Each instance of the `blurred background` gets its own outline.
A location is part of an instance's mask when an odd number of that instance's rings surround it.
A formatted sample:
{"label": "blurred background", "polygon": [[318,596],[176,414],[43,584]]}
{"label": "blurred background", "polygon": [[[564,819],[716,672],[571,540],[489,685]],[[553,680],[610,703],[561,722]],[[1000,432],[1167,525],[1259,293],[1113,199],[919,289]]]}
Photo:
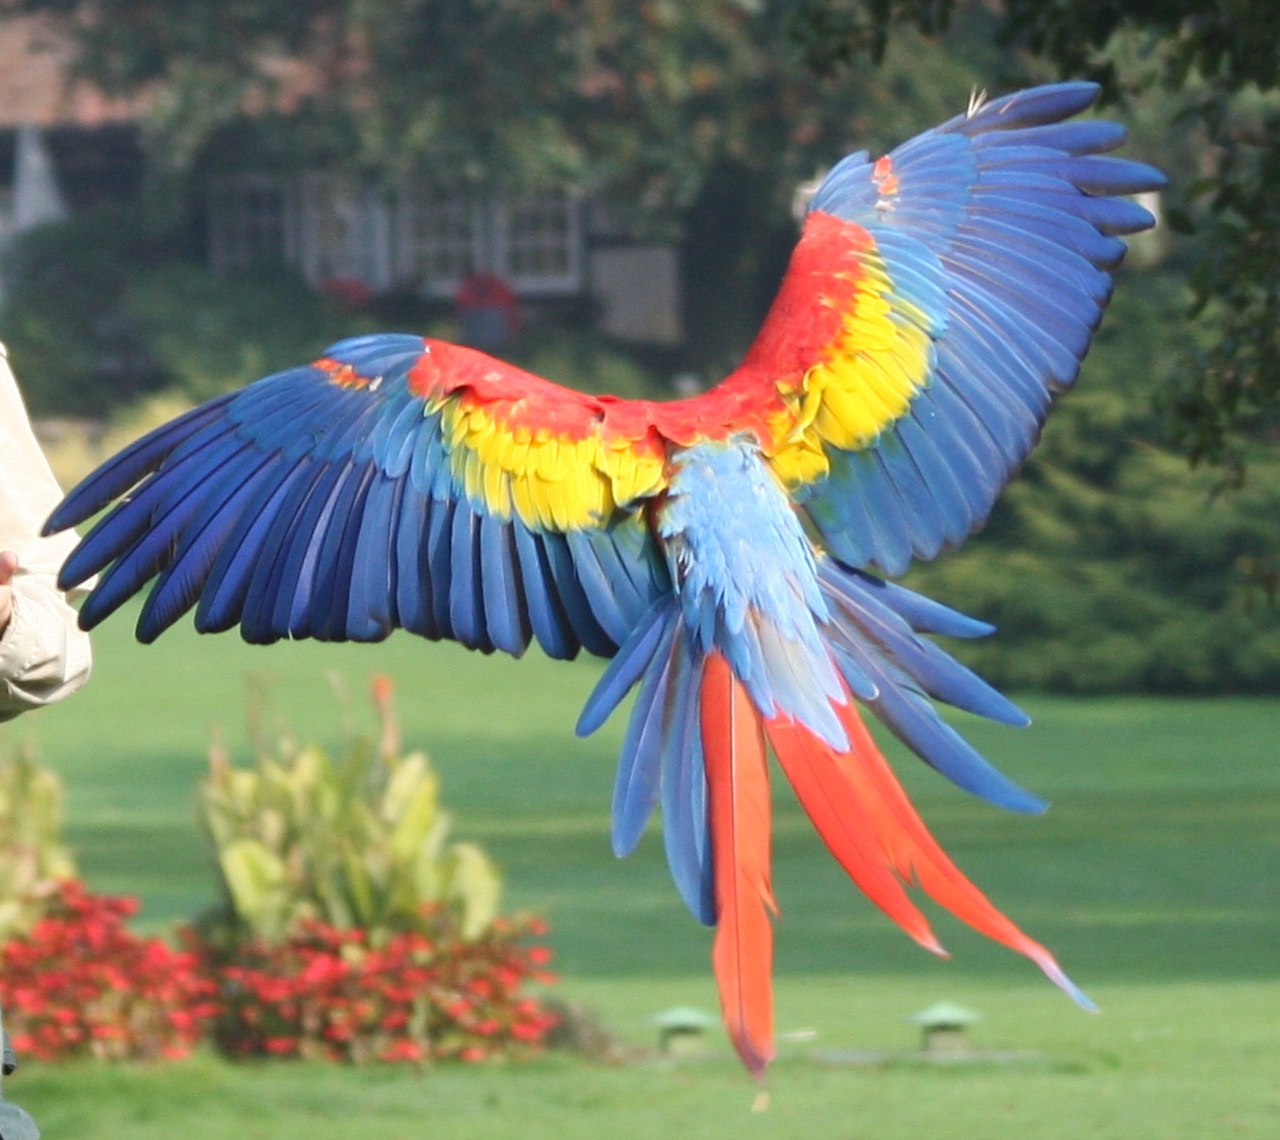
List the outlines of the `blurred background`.
{"label": "blurred background", "polygon": [[[965,108],[973,92],[1069,77],[1102,82],[1106,112],[1131,128],[1126,154],[1161,166],[1172,185],[1146,202],[1162,225],[1135,240],[1078,390],[1062,398],[1030,463],[964,553],[911,570],[909,584],[1000,627],[997,637],[955,651],[1037,715],[1030,736],[975,733],[982,747],[1056,804],[1048,820],[1003,822],[924,782],[911,785],[963,867],[1048,942],[1115,1018],[1100,1028],[1003,979],[1018,966],[958,936],[961,986],[935,993],[919,981],[936,975],[875,918],[822,940],[853,905],[795,814],[795,861],[784,815],[778,875],[799,895],[782,926],[779,993],[794,973],[795,1026],[836,1044],[898,1048],[903,1020],[931,995],[1024,1011],[992,1031],[1043,1060],[1011,1073],[979,1066],[965,1083],[892,1067],[786,1070],[797,1127],[822,1135],[1270,1136],[1280,1113],[1274,1070],[1280,892],[1280,601],[1280,10],[1264,2],[1048,5],[1026,0],[634,0],[235,0],[8,0],[0,5],[0,334],[63,485],[159,419],[365,331],[411,331],[472,343],[564,384],[660,400],[715,384],[745,351],[782,275],[809,188],[850,149],[879,153]],[[702,934],[679,913],[652,837],[632,865],[601,870],[616,725],[585,745],[569,737],[596,666],[498,673],[457,649],[393,640],[380,650],[196,644],[184,631],[143,652],[120,621],[98,639],[96,679],[75,701],[5,732],[10,743],[30,739],[67,784],[67,832],[89,883],[138,896],[154,929],[199,910],[208,865],[190,808],[211,730],[244,747],[245,691],[273,690],[286,720],[322,739],[347,731],[325,676],[393,675],[406,738],[436,759],[458,832],[482,840],[502,864],[508,899],[547,914],[569,989],[635,1043],[654,1036],[647,1018],[667,1005],[709,1003]],[[449,1087],[452,1136],[540,1133],[475,1105],[537,1105],[552,1132],[717,1135],[755,1123],[727,1062],[676,1096],[647,1069],[641,1085],[556,1067],[539,1092]],[[304,1083],[274,1086],[208,1063],[176,1081],[217,1101],[233,1086],[264,1114],[211,1119],[209,1134],[288,1135],[299,1119],[318,1137],[356,1111],[384,1136],[418,1135],[419,1094],[394,1085],[389,1118],[344,1076],[324,1094],[349,1098],[316,1108]],[[160,1135],[176,1126],[167,1086],[150,1075],[117,1098],[113,1079],[76,1069],[17,1084],[52,1135]],[[863,962],[880,988],[849,989]],[[766,1113],[760,1134],[793,1134]]]}
{"label": "blurred background", "polygon": [[1034,460],[968,558],[929,569],[927,585],[1001,625],[1001,642],[976,658],[996,681],[1080,691],[1274,691],[1280,679],[1276,616],[1278,316],[1276,201],[1276,17],[1255,4],[1247,21],[1197,4],[1195,20],[1113,4],[1105,15],[993,2],[880,5],[833,0],[777,5],[711,0],[682,4],[440,2],[184,4],[34,0],[11,4],[0,26],[0,238],[4,251],[0,328],[64,479],[156,416],[302,359],[341,335],[393,328],[467,340],[566,384],[656,399],[716,382],[748,345],[784,268],[808,185],[842,154],[863,146],[877,153],[965,107],[972,92],[1065,75],[1098,77],[1133,135],[1128,152],[1170,172],[1172,188],[1151,203],[1164,225],[1137,240],[1079,392],[1062,403]]}

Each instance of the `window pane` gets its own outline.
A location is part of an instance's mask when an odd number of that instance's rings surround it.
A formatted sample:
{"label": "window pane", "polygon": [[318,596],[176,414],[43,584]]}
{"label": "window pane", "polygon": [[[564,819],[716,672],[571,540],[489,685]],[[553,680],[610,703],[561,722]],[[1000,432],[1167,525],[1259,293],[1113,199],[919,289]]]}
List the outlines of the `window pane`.
{"label": "window pane", "polygon": [[581,285],[581,229],[578,203],[566,192],[550,192],[508,203],[503,211],[502,247],[505,276],[522,289],[557,291],[576,291]]}
{"label": "window pane", "polygon": [[284,186],[270,177],[242,176],[216,182],[211,189],[210,212],[210,231],[211,259],[215,269],[222,270],[263,266],[279,266],[285,261],[287,201]]}
{"label": "window pane", "polygon": [[417,184],[401,196],[396,264],[400,279],[434,293],[452,293],[461,281],[481,268],[480,247],[480,213],[471,193]]}

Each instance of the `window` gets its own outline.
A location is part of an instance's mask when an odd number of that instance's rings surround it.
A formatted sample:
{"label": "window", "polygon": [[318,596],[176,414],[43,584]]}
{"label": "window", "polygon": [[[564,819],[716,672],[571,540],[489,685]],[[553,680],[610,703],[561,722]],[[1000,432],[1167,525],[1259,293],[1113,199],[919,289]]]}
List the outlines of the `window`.
{"label": "window", "polygon": [[300,179],[300,221],[303,238],[299,257],[294,259],[308,282],[314,285],[338,280],[362,282],[374,289],[384,289],[391,283],[388,263],[387,206],[382,196],[374,189],[343,175],[310,171]]}
{"label": "window", "polygon": [[411,191],[401,192],[397,213],[399,224],[395,263],[397,279],[436,295],[451,296],[463,280],[479,270],[484,264],[483,234],[484,212],[476,200],[462,192],[450,192],[438,187],[417,185]]}
{"label": "window", "polygon": [[496,273],[521,293],[575,293],[582,287],[583,242],[581,210],[578,200],[566,192],[552,192],[513,201],[475,191],[418,185],[400,195],[400,235],[397,252],[397,276],[436,296],[452,296],[466,278],[477,272]]}
{"label": "window", "polygon": [[267,176],[240,176],[216,181],[210,193],[210,250],[213,267],[219,271],[265,265],[281,266],[289,260],[293,244],[290,240],[292,204],[283,181]]}
{"label": "window", "polygon": [[260,265],[295,266],[312,285],[336,279],[360,281],[377,290],[400,285],[450,299],[468,277],[481,272],[495,273],[523,294],[573,294],[583,289],[585,261],[582,204],[573,194],[559,190],[511,200],[483,192],[416,183],[388,195],[345,176],[315,171],[291,178],[251,175],[219,179],[210,193],[211,260],[219,271]]}
{"label": "window", "polygon": [[497,206],[496,212],[502,263],[494,268],[520,291],[575,291],[581,284],[581,213],[578,202],[566,192],[553,192]]}

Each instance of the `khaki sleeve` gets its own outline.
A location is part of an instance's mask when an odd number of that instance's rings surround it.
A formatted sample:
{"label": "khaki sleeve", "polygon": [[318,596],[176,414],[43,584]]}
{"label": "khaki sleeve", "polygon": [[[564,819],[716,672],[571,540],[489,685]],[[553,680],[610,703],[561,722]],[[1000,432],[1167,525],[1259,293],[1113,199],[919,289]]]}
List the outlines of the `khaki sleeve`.
{"label": "khaki sleeve", "polygon": [[7,719],[25,710],[50,703],[75,691],[88,677],[92,660],[88,636],[77,627],[75,610],[55,584],[58,567],[77,542],[73,533],[43,539],[38,532],[62,493],[35,438],[5,353],[0,345],[0,551],[9,550],[18,555],[19,568],[13,580],[14,600],[13,615],[0,640],[0,719]]}

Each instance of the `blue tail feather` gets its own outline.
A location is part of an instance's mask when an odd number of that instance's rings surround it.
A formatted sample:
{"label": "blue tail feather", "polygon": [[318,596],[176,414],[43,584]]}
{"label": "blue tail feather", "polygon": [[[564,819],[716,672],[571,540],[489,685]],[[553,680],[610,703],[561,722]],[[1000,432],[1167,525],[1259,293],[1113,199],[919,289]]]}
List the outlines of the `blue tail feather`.
{"label": "blue tail feather", "polygon": [[697,920],[710,927],[716,920],[707,786],[700,728],[700,702],[697,695],[702,683],[703,658],[694,651],[687,638],[679,638],[674,648],[675,669],[669,686],[676,699],[671,711],[671,729],[664,755],[661,795],[664,846],[669,868],[684,903]]}
{"label": "blue tail feather", "polygon": [[641,678],[657,652],[671,623],[671,613],[676,604],[675,599],[669,596],[657,601],[611,660],[587,699],[576,726],[578,736],[590,735],[603,724],[630,690]]}
{"label": "blue tail feather", "polygon": [[612,808],[612,837],[614,853],[621,857],[630,854],[638,843],[658,798],[662,775],[664,754],[669,742],[669,705],[673,695],[670,684],[674,664],[673,649],[676,638],[676,626],[667,621],[660,629],[661,636],[651,659],[653,666],[644,674],[628,724],[618,764]]}
{"label": "blue tail feather", "polygon": [[601,677],[583,709],[576,730],[583,736],[600,726],[632,686],[639,686],[621,749],[613,803],[613,841],[616,854],[627,855],[637,844],[657,798],[662,803],[664,847],[672,877],[683,900],[698,920],[711,926],[715,921],[705,779],[698,709],[703,654],[683,623],[679,602],[668,594],[652,606]]}
{"label": "blue tail feather", "polygon": [[1013,703],[934,644],[917,637],[917,630],[942,625],[969,637],[987,630],[943,607],[902,588],[884,583],[827,558],[820,563],[819,576],[831,602],[832,619],[825,629],[848,681],[869,679],[875,686],[874,696],[858,695],[872,712],[927,763],[965,790],[1013,811],[1044,811],[1045,803],[997,771],[953,729],[940,718],[929,698],[935,698],[991,719],[1015,725],[1027,724],[1027,718]]}

